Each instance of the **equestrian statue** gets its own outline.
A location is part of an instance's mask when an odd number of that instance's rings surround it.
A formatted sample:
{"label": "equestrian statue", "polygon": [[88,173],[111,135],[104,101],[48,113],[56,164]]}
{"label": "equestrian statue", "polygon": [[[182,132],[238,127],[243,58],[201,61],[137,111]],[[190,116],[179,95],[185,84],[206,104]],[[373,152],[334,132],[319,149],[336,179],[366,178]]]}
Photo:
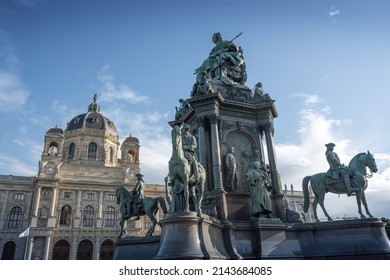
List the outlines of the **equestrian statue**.
{"label": "equestrian statue", "polygon": [[[310,204],[309,197],[309,182],[314,195],[313,206],[314,216],[317,222],[319,222],[316,209],[318,204],[320,205],[328,221],[332,221],[324,206],[324,199],[327,192],[338,194],[346,194],[349,196],[355,193],[358,207],[358,212],[362,218],[366,218],[361,209],[361,204],[362,202],[369,217],[373,217],[369,212],[364,191],[365,191],[368,185],[367,178],[371,178],[373,174],[378,171],[374,157],[369,151],[366,153],[359,153],[352,158],[348,166],[341,164],[337,155],[337,154],[333,152],[334,143],[330,143],[325,145],[327,148],[326,156],[330,166],[329,172],[319,173],[310,176],[306,176],[303,180],[302,185],[304,197],[304,212],[307,213]],[[370,174],[367,174],[367,167],[370,171]]]}
{"label": "equestrian statue", "polygon": [[[190,197],[194,205],[194,211],[201,215],[201,207],[206,176],[205,170],[198,160],[195,151],[197,144],[196,139],[190,132],[190,127],[188,124],[174,125],[171,133],[172,139],[172,155],[169,161],[169,172],[165,179],[167,201],[171,204],[170,207],[169,212],[185,212],[190,211]],[[179,197],[181,199],[172,199],[172,196]]]}
{"label": "equestrian statue", "polygon": [[[152,223],[151,227],[149,229],[146,234],[146,236],[152,236],[156,225],[157,225],[157,221],[156,217],[157,211],[161,208],[164,214],[168,212],[166,204],[164,197],[154,197],[156,198],[146,197],[138,198],[136,193],[140,184],[137,183],[135,187],[131,193],[124,187],[119,187],[116,191],[117,204],[120,205],[120,211],[121,215],[120,228],[121,226],[120,233],[118,239],[125,233],[124,228],[124,222],[133,217],[137,217],[134,219],[139,219],[139,216],[146,215],[148,216]],[[138,178],[143,175],[138,174]]]}

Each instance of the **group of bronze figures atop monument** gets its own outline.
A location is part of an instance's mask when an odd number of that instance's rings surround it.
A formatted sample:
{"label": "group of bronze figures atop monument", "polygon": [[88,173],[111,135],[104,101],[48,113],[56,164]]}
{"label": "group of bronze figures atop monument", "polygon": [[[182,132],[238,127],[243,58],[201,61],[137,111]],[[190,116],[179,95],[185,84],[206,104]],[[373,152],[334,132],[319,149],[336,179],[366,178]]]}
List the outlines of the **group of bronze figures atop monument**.
{"label": "group of bronze figures atop monument", "polygon": [[[282,190],[274,142],[274,120],[278,115],[274,101],[263,89],[261,81],[257,83],[253,91],[245,85],[247,79],[246,66],[242,48],[237,46],[232,41],[242,34],[226,42],[218,31],[211,37],[215,45],[209,55],[195,71],[196,79],[189,98],[179,100],[180,105],[176,109],[175,119],[171,121],[172,155],[168,164],[168,173],[165,179],[166,198],[155,198],[153,202],[146,203],[146,199],[130,199],[119,188],[117,192],[118,202],[123,206],[121,226],[131,216],[146,214],[154,221],[147,235],[152,235],[156,222],[154,215],[159,208],[166,214],[159,222],[162,228],[161,236],[142,239],[119,239],[116,245],[116,259],[259,259],[350,258],[390,258],[390,243],[384,231],[384,222],[372,217],[368,210],[364,192],[367,187],[367,167],[372,174],[378,170],[372,153],[360,153],[353,158],[348,166],[343,165],[333,149],[334,143],[327,144],[326,158],[330,165],[330,171],[305,177],[302,182],[305,201],[304,210],[308,211],[310,194],[314,198],[313,203],[314,216],[318,220],[316,207],[319,203],[325,215],[331,220],[324,207],[324,197],[326,192],[356,196],[359,212],[363,218],[360,205],[362,201],[370,219],[349,221],[347,227],[344,221],[334,221],[331,225],[302,223],[300,214],[288,209]],[[358,249],[356,243],[361,238],[356,236],[360,230],[365,232],[369,230],[376,233],[366,236],[365,245]],[[142,248],[144,255],[131,253]],[[334,235],[334,243],[327,238],[330,234]],[[137,208],[137,202],[143,201],[143,207]],[[309,193],[309,182],[313,191]],[[344,245],[340,249],[340,240]]]}

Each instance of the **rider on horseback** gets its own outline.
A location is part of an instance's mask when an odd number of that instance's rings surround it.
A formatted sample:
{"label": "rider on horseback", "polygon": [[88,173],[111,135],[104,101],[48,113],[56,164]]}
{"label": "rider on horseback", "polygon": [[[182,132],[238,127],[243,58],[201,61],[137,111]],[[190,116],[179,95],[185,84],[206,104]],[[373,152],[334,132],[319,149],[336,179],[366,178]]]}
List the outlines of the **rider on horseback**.
{"label": "rider on horseback", "polygon": [[182,130],[183,128],[184,133],[182,137],[182,146],[184,151],[184,155],[192,167],[194,171],[195,181],[197,184],[199,181],[199,176],[198,161],[197,157],[195,153],[195,150],[197,146],[197,142],[195,137],[190,133],[190,125],[186,124],[184,124]]}
{"label": "rider on horseback", "polygon": [[141,204],[144,198],[144,190],[145,184],[143,179],[143,175],[138,173],[139,174],[136,174],[137,181],[135,186],[132,190],[131,195],[132,195],[130,200],[129,198],[129,206],[128,211],[129,217],[133,208],[133,204],[135,205],[134,209],[136,210],[134,212],[137,216],[136,220],[140,220],[139,206],[137,205]]}
{"label": "rider on horseback", "polygon": [[345,184],[347,191],[348,196],[350,196],[352,192],[357,191],[357,189],[352,187],[351,185],[350,178],[350,171],[346,165],[342,164],[341,164],[340,160],[337,154],[333,151],[334,149],[335,144],[333,143],[329,143],[324,145],[328,148],[327,149],[325,154],[328,162],[330,166],[329,170],[327,171],[327,175],[332,178],[337,180],[341,174],[341,176]]}

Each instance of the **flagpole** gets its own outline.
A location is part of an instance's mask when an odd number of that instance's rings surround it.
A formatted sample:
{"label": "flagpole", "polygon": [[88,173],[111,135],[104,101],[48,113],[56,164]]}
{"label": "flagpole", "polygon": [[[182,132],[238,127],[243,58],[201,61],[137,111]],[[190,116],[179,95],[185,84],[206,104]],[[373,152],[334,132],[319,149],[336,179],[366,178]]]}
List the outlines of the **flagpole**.
{"label": "flagpole", "polygon": [[[23,260],[26,260],[27,255],[27,251],[29,242],[30,231],[31,225],[29,225],[27,229],[19,235],[19,238],[23,237],[27,237],[27,239],[25,243],[24,252],[24,256]],[[28,233],[27,234],[27,235],[24,234]]]}
{"label": "flagpole", "polygon": [[24,254],[24,260],[26,260],[27,249],[29,241],[29,237],[28,235],[25,243]]}

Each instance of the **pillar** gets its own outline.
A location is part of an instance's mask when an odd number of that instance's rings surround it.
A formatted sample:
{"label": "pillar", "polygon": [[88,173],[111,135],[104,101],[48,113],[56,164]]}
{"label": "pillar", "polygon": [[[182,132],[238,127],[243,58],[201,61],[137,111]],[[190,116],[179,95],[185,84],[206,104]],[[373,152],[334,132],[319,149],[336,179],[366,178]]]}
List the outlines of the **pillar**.
{"label": "pillar", "polygon": [[212,166],[214,183],[213,190],[216,191],[223,191],[222,180],[222,175],[221,164],[219,139],[218,128],[218,123],[219,119],[217,115],[210,115],[209,118],[211,126],[210,128],[211,130],[211,134]]}

